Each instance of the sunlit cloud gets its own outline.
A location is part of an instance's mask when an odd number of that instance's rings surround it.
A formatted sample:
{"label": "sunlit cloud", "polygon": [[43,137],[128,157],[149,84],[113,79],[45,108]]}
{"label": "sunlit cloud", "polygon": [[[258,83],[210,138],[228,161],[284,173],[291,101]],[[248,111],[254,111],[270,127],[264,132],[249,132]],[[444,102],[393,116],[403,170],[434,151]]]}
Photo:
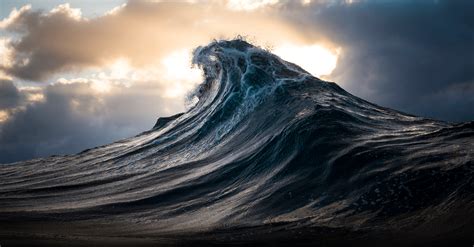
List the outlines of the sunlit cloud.
{"label": "sunlit cloud", "polygon": [[82,16],[82,13],[80,9],[78,8],[71,8],[70,4],[68,3],[64,3],[66,4],[61,4],[54,8],[50,11],[50,14],[60,14],[68,16],[76,20],[81,20]]}
{"label": "sunlit cloud", "polygon": [[[11,43],[11,38],[0,37],[0,68],[7,68],[13,65],[12,57],[14,56],[13,51],[9,46],[10,41]],[[6,74],[3,70],[0,70],[0,79],[11,79],[11,77]]]}
{"label": "sunlit cloud", "polygon": [[83,77],[71,78],[60,77],[55,83],[67,84],[78,83],[87,83],[98,93],[109,93],[112,87],[119,85],[128,87],[145,82],[160,85],[163,97],[177,99],[182,98],[203,80],[201,70],[191,66],[191,49],[182,49],[171,52],[156,63],[151,63],[147,66],[137,67],[130,64],[127,58],[121,58],[111,61],[110,63],[98,68],[87,70],[83,73]]}
{"label": "sunlit cloud", "polygon": [[5,28],[13,26],[15,24],[22,14],[26,13],[31,10],[32,6],[29,4],[27,5],[25,5],[20,8],[19,9],[15,8],[10,12],[9,16],[0,21],[0,29],[5,29]]}
{"label": "sunlit cloud", "polygon": [[38,93],[32,93],[26,94],[27,96],[27,101],[33,103],[40,102],[44,101],[45,97],[44,99],[44,94],[40,92],[36,92]]}
{"label": "sunlit cloud", "polygon": [[91,78],[77,78],[71,79],[61,78],[57,80],[57,83],[62,84],[75,84],[80,83],[89,84],[91,89],[93,89],[93,92],[98,93],[107,93],[111,91],[112,86],[110,82],[106,80],[99,80]]}
{"label": "sunlit cloud", "polygon": [[10,64],[1,69],[8,75],[30,81],[44,82],[58,74],[83,71],[88,69],[107,66],[119,59],[125,58],[130,66],[143,68],[159,62],[171,52],[195,47],[207,43],[215,38],[232,38],[238,35],[243,35],[262,44],[276,45],[283,42],[303,42],[305,37],[290,25],[277,16],[253,11],[240,11],[275,4],[276,1],[230,1],[228,6],[224,4],[211,2],[207,4],[184,2],[165,2],[131,1],[117,8],[113,8],[109,13],[89,19],[83,18],[80,9],[74,8],[67,4],[59,5],[48,12],[33,10],[29,6],[13,11],[11,15],[2,22],[2,26],[15,36],[15,42],[6,42],[14,48]]}
{"label": "sunlit cloud", "polygon": [[276,4],[280,1],[278,0],[228,0],[227,5],[230,9],[239,10],[244,10],[249,11],[266,6],[267,5],[272,5]]}
{"label": "sunlit cloud", "polygon": [[127,4],[125,3],[121,5],[113,8],[105,13],[104,15],[114,15],[116,14],[127,6]]}
{"label": "sunlit cloud", "polygon": [[5,121],[7,120],[9,116],[8,112],[4,110],[0,110],[0,123]]}

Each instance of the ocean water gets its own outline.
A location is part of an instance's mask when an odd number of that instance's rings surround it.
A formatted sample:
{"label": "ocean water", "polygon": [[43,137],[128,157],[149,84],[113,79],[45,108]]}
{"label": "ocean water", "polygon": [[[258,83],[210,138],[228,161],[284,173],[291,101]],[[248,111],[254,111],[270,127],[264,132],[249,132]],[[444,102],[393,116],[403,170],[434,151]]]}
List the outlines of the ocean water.
{"label": "ocean water", "polygon": [[401,241],[397,236],[407,237],[405,243],[426,243],[441,240],[462,240],[469,244],[474,233],[474,122],[454,124],[410,115],[373,104],[350,94],[334,83],[320,80],[299,67],[242,40],[221,40],[195,49],[193,62],[203,70],[205,79],[192,95],[198,102],[185,113],[159,119],[153,129],[134,137],[72,155],[58,156],[0,165],[0,239],[63,239],[68,242],[78,238],[105,238],[152,239],[159,242],[203,239],[220,242],[257,240],[267,243],[277,239],[295,239],[301,243],[324,241],[329,244],[364,238]]}

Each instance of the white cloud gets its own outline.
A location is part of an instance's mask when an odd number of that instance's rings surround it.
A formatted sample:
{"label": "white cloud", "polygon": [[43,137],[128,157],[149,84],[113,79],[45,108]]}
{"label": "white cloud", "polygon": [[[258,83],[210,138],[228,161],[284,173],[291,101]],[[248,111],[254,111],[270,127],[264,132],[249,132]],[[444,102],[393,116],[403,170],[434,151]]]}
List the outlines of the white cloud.
{"label": "white cloud", "polygon": [[228,0],[227,4],[228,8],[236,10],[244,10],[249,11],[264,7],[270,5],[278,4],[279,0]]}
{"label": "white cloud", "polygon": [[49,12],[51,14],[62,14],[68,16],[73,19],[77,20],[81,20],[82,16],[81,10],[78,8],[71,8],[69,3],[65,3],[65,4],[58,5]]}
{"label": "white cloud", "polygon": [[19,18],[22,14],[26,13],[31,10],[32,5],[26,5],[24,6],[23,6],[19,9],[14,8],[10,13],[9,16],[0,21],[0,29],[5,29],[15,23]]}
{"label": "white cloud", "polygon": [[127,6],[127,4],[125,3],[119,6],[115,7],[112,9],[106,12],[104,15],[115,15],[117,14]]}

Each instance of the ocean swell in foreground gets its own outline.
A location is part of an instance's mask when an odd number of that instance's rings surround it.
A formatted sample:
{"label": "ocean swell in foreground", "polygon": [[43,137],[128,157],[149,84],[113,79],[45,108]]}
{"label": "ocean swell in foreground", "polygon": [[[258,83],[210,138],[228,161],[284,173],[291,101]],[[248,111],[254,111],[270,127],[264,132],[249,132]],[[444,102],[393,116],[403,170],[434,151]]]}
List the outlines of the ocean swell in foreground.
{"label": "ocean swell in foreground", "polygon": [[[404,233],[429,239],[451,236],[469,239],[474,224],[474,122],[453,124],[409,115],[375,105],[349,94],[334,83],[319,80],[296,65],[289,63],[270,53],[240,40],[214,42],[194,51],[193,63],[202,68],[206,79],[193,94],[200,100],[187,112],[159,120],[153,129],[132,138],[72,155],[50,157],[0,166],[0,236],[14,236],[25,234],[149,238],[160,236],[207,236],[227,231],[225,239],[235,231],[249,239],[249,234],[263,232],[271,239],[274,233],[305,231],[309,229],[345,229],[332,235],[351,236],[350,232]],[[302,239],[324,238],[332,234],[317,235],[313,232]]]}

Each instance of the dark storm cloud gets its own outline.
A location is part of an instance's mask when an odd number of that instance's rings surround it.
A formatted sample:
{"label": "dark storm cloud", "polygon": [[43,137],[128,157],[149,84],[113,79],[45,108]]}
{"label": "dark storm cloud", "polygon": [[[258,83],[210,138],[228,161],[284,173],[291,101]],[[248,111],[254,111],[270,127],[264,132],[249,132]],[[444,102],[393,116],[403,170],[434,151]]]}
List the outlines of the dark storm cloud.
{"label": "dark storm cloud", "polygon": [[11,108],[17,106],[20,100],[20,95],[19,91],[13,83],[12,81],[8,80],[0,79],[0,110]]}
{"label": "dark storm cloud", "polygon": [[[134,135],[151,128],[156,119],[156,115],[150,114],[149,109],[156,109],[157,115],[166,115],[171,114],[163,108],[164,100],[158,93],[160,89],[153,83],[146,83],[129,87],[116,86],[107,94],[99,94],[92,88],[90,83],[82,83],[62,84],[58,83],[44,88],[44,100],[27,105],[25,109],[18,110],[0,126],[0,163],[4,163],[56,154],[69,154]],[[180,109],[180,101],[172,105],[168,104],[169,108]]]}
{"label": "dark storm cloud", "polygon": [[327,39],[341,46],[343,50],[337,65],[330,78],[354,94],[370,101],[414,114],[448,120],[457,121],[474,120],[474,41],[474,1],[364,1],[351,4],[319,2],[306,6],[290,3],[280,7],[280,12],[299,27],[312,39]]}

